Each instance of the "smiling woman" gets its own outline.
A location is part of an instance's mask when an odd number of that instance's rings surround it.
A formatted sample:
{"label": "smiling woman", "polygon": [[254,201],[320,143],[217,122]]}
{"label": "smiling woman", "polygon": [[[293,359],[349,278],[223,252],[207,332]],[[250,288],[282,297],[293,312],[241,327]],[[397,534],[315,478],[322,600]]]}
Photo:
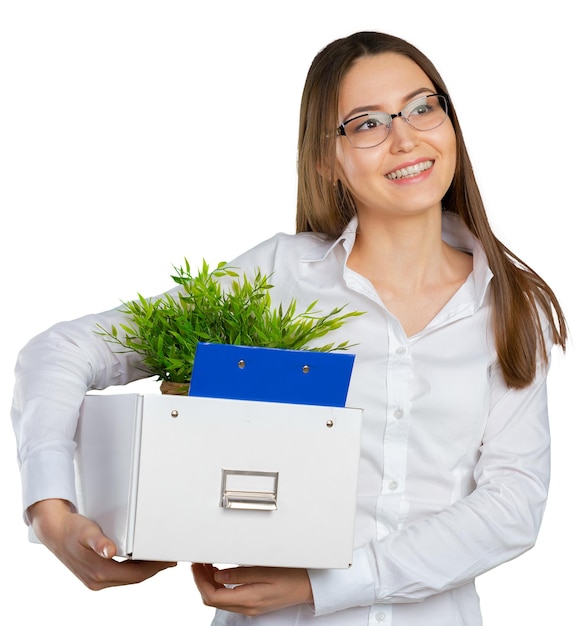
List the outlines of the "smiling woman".
{"label": "smiling woman", "polygon": [[[482,622],[474,578],[532,548],[537,536],[549,487],[549,435],[546,385],[552,347],[566,345],[565,318],[550,287],[494,236],[486,215],[452,101],[444,82],[428,58],[401,38],[363,31],[331,42],[313,59],[305,84],[300,114],[297,234],[278,234],[237,257],[229,264],[252,276],[257,270],[272,277],[274,306],[294,298],[302,309],[318,299],[326,311],[343,303],[366,314],[349,321],[343,332],[351,339],[356,358],[347,404],[364,410],[352,568],[335,570],[235,567],[220,571],[211,564],[193,564],[192,574],[205,604],[218,608],[213,624],[269,626],[363,626],[374,623],[480,626]],[[171,564],[113,561],[115,546],[92,521],[77,514],[72,454],[79,407],[87,390],[128,383],[145,375],[138,357],[119,353],[94,332],[97,324],[105,328],[125,324],[124,312],[116,309],[58,324],[32,339],[19,353],[13,411],[22,471],[25,515],[39,537],[88,587],[97,588],[140,582]]]}

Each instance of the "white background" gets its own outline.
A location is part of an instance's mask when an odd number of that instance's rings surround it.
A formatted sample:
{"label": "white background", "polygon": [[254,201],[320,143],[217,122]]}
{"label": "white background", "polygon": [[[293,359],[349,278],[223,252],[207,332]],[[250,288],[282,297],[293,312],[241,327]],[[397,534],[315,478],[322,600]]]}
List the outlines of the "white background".
{"label": "white background", "polygon": [[9,412],[16,354],[27,339],[56,321],[110,308],[140,292],[149,296],[171,287],[172,264],[226,261],[277,230],[294,230],[297,114],[303,80],[313,56],[329,41],[357,30],[382,30],[408,39],[432,58],[446,81],[456,105],[480,185],[497,234],[554,287],[568,316],[573,336],[566,357],[556,352],[549,386],[554,460],[550,502],[537,546],[521,558],[481,577],[478,582],[487,626],[578,624],[583,618],[583,518],[584,364],[584,326],[579,307],[583,285],[583,155],[586,123],[583,95],[585,53],[576,2],[560,0],[546,7],[541,2],[391,1],[201,2],[17,0],[0,3],[0,171],[3,358],[0,366],[2,511],[1,522],[3,584],[0,593],[0,622],[32,624],[50,617],[65,625],[135,622],[208,624],[211,611],[202,607],[186,563],[139,585],[94,593],[85,589],[44,547],[29,544],[21,518],[19,483]]}

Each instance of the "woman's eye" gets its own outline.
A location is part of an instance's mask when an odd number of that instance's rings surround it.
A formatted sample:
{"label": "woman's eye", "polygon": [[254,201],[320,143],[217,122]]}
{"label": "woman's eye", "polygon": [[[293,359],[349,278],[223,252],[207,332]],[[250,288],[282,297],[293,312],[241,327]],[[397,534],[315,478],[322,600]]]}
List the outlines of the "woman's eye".
{"label": "woman's eye", "polygon": [[369,117],[360,121],[355,128],[355,132],[359,132],[373,130],[379,128],[380,126],[384,126],[384,122],[379,119],[375,117]]}
{"label": "woman's eye", "polygon": [[416,115],[422,115],[428,113],[432,110],[432,106],[427,104],[420,104],[415,107],[409,112],[409,116]]}

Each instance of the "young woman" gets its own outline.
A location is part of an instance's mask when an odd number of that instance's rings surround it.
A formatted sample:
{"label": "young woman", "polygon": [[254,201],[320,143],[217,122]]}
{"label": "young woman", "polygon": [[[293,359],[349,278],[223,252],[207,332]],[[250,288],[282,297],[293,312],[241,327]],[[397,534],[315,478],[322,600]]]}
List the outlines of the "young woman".
{"label": "young woman", "polygon": [[[313,570],[243,567],[220,571],[208,564],[193,564],[194,579],[205,603],[219,608],[213,624],[362,626],[389,623],[395,626],[482,624],[474,577],[528,550],[535,543],[547,495],[549,476],[549,442],[546,385],[550,348],[565,345],[567,327],[552,290],[527,266],[496,239],[487,220],[452,101],[438,72],[424,55],[404,40],[377,33],[358,33],[332,43],[318,54],[309,71],[301,105],[297,235],[277,235],[232,262],[245,273],[258,269],[274,275],[274,301],[296,299],[301,307],[317,299],[325,311],[344,303],[367,314],[347,323],[342,332],[352,337],[356,360],[347,404],[365,409],[353,565],[347,570]],[[87,389],[122,384],[143,376],[134,356],[112,353],[111,346],[93,333],[96,322],[106,326],[123,321],[117,310],[55,326],[31,341],[19,355],[13,416],[19,444],[26,515],[40,539],[91,588],[139,582],[171,564],[112,561],[115,547],[92,522],[75,513],[71,441],[80,404]]]}

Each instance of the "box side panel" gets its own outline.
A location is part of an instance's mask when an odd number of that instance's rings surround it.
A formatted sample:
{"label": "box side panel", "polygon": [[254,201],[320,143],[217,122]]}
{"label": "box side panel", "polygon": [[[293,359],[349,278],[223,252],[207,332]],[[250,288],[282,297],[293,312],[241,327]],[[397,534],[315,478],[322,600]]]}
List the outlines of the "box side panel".
{"label": "box side panel", "polygon": [[[277,566],[331,568],[348,567],[352,559],[358,460],[360,448],[361,412],[356,409],[199,398],[147,396],[144,400],[140,477],[137,500],[137,515],[133,558]],[[276,509],[264,501],[258,507],[257,485],[276,486]],[[235,509],[222,506],[225,485],[233,485]]]}
{"label": "box side panel", "polygon": [[132,550],[129,522],[132,516],[131,504],[136,481],[136,456],[135,449],[137,428],[140,424],[142,396],[138,394],[115,394],[111,395],[87,395],[82,406],[76,436],[77,449],[75,457],[76,475],[79,494],[80,512],[97,523],[105,534],[115,542],[119,556],[127,556]]}

